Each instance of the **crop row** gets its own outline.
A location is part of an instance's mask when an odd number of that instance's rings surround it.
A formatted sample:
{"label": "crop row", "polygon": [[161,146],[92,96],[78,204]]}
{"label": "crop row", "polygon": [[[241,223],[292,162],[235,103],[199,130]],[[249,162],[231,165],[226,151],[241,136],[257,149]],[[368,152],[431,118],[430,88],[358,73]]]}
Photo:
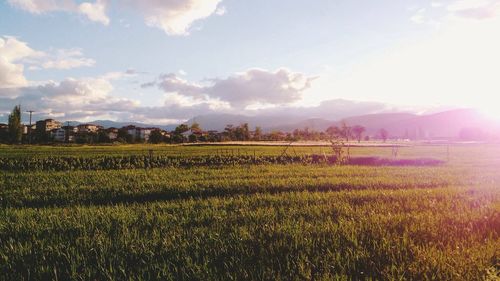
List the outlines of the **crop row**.
{"label": "crop row", "polygon": [[[165,201],[194,198],[227,197],[260,193],[284,193],[300,191],[320,192],[352,190],[390,190],[413,189],[432,189],[450,186],[467,186],[472,178],[461,171],[446,172],[447,167],[377,167],[310,165],[260,165],[211,167],[140,169],[125,170],[73,171],[48,172],[44,171],[16,172],[6,172],[0,179],[0,207],[32,207],[86,205],[112,205],[124,203],[141,203],[153,201]],[[481,182],[490,182],[500,177],[486,174],[481,178]]]}
{"label": "crop row", "polygon": [[[0,169],[6,171],[32,171],[36,170],[47,171],[88,170],[104,170],[129,169],[176,167],[213,166],[233,165],[266,164],[338,164],[336,156],[315,155],[289,156],[277,156],[221,155],[197,156],[186,157],[172,156],[145,156],[141,155],[119,156],[107,156],[90,158],[84,157],[58,157],[36,158],[0,158]],[[423,166],[438,165],[442,163],[440,160],[432,159],[387,159],[375,157],[359,157],[350,159],[345,163],[355,165],[363,165],[380,166],[384,165],[393,166]]]}

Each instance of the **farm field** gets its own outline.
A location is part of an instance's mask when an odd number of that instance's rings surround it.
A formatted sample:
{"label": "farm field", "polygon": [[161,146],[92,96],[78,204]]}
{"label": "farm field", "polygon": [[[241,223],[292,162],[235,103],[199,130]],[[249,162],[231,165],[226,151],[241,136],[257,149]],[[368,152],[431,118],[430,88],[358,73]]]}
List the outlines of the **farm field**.
{"label": "farm field", "polygon": [[[307,156],[332,154],[329,147],[299,146],[287,149],[279,146],[185,146],[151,145],[58,147],[48,146],[0,146],[0,164],[4,165],[0,179],[0,280],[331,280],[498,280],[500,273],[500,145],[473,144],[445,146],[412,146],[399,148],[395,157],[391,147],[352,147],[352,157],[372,157],[406,159],[432,158],[443,162],[433,165],[338,165],[304,160]],[[199,165],[201,160],[216,156],[217,165]],[[94,160],[109,164],[93,169],[87,165]],[[127,166],[116,160],[131,158],[136,162]],[[71,159],[64,165],[57,164],[58,158]],[[168,159],[187,160],[178,165]],[[282,161],[283,154],[294,161]],[[241,158],[253,161],[236,161]]]}

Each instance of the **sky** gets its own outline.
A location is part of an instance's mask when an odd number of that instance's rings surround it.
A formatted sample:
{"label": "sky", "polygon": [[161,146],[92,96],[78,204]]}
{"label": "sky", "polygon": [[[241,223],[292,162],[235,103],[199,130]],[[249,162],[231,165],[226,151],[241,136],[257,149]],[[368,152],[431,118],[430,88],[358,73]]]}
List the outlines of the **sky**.
{"label": "sky", "polygon": [[447,109],[469,107],[500,117],[497,108],[500,92],[500,0],[384,0],[372,1],[350,0],[251,0],[114,0],[79,1],[75,0],[0,0],[0,121],[5,120],[15,104],[21,104],[24,110],[35,110],[35,118],[88,121],[100,119],[147,122],[157,124],[179,123],[198,115],[221,113],[254,115],[259,114],[308,112],[313,118],[314,112],[342,111],[352,115],[391,111],[431,112]]}

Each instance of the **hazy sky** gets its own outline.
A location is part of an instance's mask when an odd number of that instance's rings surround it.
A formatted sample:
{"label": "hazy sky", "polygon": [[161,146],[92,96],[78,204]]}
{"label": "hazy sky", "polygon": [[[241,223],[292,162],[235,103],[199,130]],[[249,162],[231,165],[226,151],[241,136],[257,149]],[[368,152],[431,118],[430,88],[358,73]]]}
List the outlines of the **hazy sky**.
{"label": "hazy sky", "polygon": [[160,123],[174,123],[197,115],[211,113],[248,113],[296,110],[329,104],[330,100],[372,101],[387,104],[389,109],[429,110],[454,107],[475,107],[490,113],[495,112],[500,100],[500,6],[500,0],[461,0],[457,1],[395,0],[362,1],[358,0],[251,0],[124,0],[120,1],[32,0],[1,0],[0,5],[0,119],[4,118],[15,104],[21,103],[25,109],[34,109],[40,117],[52,117],[64,120],[92,120],[97,119],[130,120]]}

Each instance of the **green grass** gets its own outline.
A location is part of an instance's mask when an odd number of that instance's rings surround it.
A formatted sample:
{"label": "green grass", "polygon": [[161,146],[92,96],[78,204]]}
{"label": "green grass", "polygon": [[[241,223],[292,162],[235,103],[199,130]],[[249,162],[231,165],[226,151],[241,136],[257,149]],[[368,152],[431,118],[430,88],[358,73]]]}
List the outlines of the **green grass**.
{"label": "green grass", "polygon": [[[0,180],[0,280],[56,279],[97,280],[352,280],[482,280],[499,278],[500,266],[500,146],[495,145],[451,146],[449,163],[436,167],[389,167],[302,165],[252,165],[236,166],[53,172],[41,171],[1,172]],[[139,151],[146,151],[151,147],[141,145],[121,147],[65,147],[64,155],[91,157],[106,155],[134,155]],[[29,158],[54,156],[58,148],[48,147],[12,148],[1,146],[0,157]],[[154,146],[155,152],[164,155],[210,155],[222,149],[208,146],[192,147]],[[447,159],[446,147],[420,146],[399,149],[401,157],[431,157]],[[280,155],[282,147],[226,147],[224,148],[268,155]],[[377,155],[389,157],[391,152],[388,148],[353,148],[353,155]],[[307,154],[312,148],[301,147],[290,153]]]}

